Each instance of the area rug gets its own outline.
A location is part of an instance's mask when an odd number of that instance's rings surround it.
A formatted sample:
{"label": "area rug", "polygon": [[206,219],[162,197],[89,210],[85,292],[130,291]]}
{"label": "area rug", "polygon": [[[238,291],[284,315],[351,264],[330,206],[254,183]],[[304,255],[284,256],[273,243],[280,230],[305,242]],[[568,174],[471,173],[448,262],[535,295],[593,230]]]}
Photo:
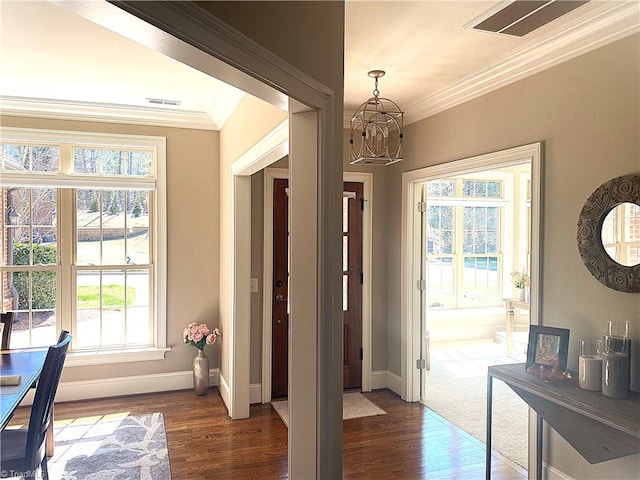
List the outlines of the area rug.
{"label": "area rug", "polygon": [[171,477],[163,415],[159,413],[132,417],[125,412],[116,414],[59,421],[55,421],[55,454],[49,461],[49,479],[54,480],[170,480]]}
{"label": "area rug", "polygon": [[[370,416],[383,415],[387,413],[367,399],[360,393],[345,393],[343,396],[343,420]],[[284,424],[288,427],[288,400],[271,402],[271,404],[282,420]]]}

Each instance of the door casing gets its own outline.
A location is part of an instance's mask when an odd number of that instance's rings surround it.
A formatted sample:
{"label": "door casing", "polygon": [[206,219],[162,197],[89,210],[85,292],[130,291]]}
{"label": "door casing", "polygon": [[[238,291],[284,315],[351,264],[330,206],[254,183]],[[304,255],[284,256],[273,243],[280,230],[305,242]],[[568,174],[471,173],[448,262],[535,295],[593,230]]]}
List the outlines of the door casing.
{"label": "door casing", "polygon": [[[279,168],[266,168],[264,172],[264,212],[263,267],[263,330],[262,353],[262,372],[261,393],[262,403],[269,403],[271,399],[272,353],[272,318],[273,234],[272,226],[273,218],[273,180],[277,178],[288,178],[289,173],[287,169]],[[362,391],[366,392],[371,391],[371,379],[372,373],[371,360],[372,356],[371,347],[371,338],[372,322],[371,317],[372,285],[372,243],[373,177],[373,173],[343,172],[343,181],[363,183],[363,193],[365,200],[365,209],[363,213],[363,226],[362,251],[363,259],[362,322],[362,346],[363,350],[362,373]]]}

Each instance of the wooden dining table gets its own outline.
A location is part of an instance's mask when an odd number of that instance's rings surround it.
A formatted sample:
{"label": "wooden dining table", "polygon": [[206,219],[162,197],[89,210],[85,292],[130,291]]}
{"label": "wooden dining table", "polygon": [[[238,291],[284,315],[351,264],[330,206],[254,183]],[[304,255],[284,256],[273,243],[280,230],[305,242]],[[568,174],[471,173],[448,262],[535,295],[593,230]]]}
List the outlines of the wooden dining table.
{"label": "wooden dining table", "polygon": [[[44,365],[48,349],[44,347],[0,351],[0,377],[17,375],[21,377],[18,385],[0,385],[0,431],[5,429],[12,417],[16,409],[21,403],[31,388],[36,384]],[[53,411],[51,423],[47,431],[46,450],[48,457],[53,456],[54,450],[53,427]]]}

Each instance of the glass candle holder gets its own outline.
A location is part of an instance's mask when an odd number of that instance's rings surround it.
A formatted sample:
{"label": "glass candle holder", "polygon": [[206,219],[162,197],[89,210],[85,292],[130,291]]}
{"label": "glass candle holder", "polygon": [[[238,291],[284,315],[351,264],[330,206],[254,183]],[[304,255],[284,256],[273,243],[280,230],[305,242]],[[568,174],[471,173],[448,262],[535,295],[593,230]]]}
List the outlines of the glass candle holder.
{"label": "glass candle holder", "polygon": [[604,352],[602,360],[602,393],[606,396],[614,398],[627,398],[629,393],[629,358],[627,354],[619,352]]}
{"label": "glass candle holder", "polygon": [[625,353],[630,359],[631,349],[631,340],[629,335],[630,331],[630,321],[621,321],[607,320],[607,333],[604,334],[603,339],[604,341],[603,352],[614,352]]}
{"label": "glass candle holder", "polygon": [[602,376],[602,393],[607,396],[614,398],[627,398],[630,386],[630,364],[631,354],[630,321],[621,321],[607,320],[607,333],[603,335]]}
{"label": "glass candle holder", "polygon": [[586,390],[595,391],[600,391],[602,386],[602,352],[603,340],[581,340],[581,353],[579,357],[579,387]]}

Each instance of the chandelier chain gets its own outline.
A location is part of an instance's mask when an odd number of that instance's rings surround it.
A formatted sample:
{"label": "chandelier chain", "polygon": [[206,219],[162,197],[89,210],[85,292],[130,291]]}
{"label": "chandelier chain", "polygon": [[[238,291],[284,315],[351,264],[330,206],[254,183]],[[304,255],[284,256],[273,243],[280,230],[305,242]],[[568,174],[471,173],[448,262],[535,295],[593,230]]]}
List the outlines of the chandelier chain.
{"label": "chandelier chain", "polygon": [[373,92],[374,97],[378,98],[379,96],[378,83],[378,79],[376,76],[375,80],[375,84]]}

